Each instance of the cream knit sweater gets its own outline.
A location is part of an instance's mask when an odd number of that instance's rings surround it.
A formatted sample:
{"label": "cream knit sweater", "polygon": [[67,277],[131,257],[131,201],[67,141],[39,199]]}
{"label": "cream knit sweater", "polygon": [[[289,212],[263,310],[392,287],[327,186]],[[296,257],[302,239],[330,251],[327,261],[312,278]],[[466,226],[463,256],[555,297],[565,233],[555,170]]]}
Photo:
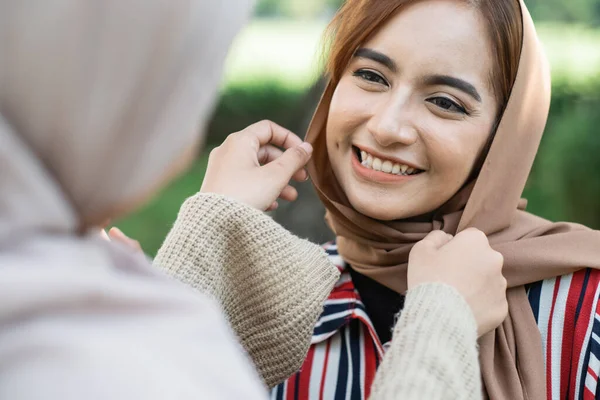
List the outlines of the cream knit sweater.
{"label": "cream knit sweater", "polygon": [[[262,212],[219,195],[199,194],[188,199],[183,205],[173,228],[167,237],[154,262],[174,277],[215,298],[221,305],[233,329],[267,385],[272,387],[284,380],[300,368],[308,351],[313,328],[339,275],[337,268],[329,262],[321,247],[294,236]],[[403,310],[394,331],[392,343],[377,373],[372,390],[371,399],[480,399],[481,393],[477,347],[477,327],[469,307],[459,293],[449,286],[441,284],[425,284],[408,292]]]}

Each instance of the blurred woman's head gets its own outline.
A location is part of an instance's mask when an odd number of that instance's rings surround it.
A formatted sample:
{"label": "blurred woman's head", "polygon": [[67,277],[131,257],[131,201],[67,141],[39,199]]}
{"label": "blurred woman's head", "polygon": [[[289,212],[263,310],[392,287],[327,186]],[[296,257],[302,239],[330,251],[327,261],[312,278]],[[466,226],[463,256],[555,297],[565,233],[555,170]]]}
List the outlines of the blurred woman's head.
{"label": "blurred woman's head", "polygon": [[329,159],[337,180],[352,206],[360,213],[379,220],[397,220],[427,214],[439,208],[457,193],[472,175],[488,145],[510,95],[519,64],[522,35],[521,9],[517,0],[400,0],[380,2],[348,0],[333,20],[330,29],[332,35],[328,71],[335,90],[331,99],[326,126],[326,140]]}
{"label": "blurred woman's head", "polygon": [[21,2],[1,2],[0,12],[0,238],[12,230],[52,229],[61,230],[90,226],[132,209],[188,164],[200,137],[200,124],[208,117],[220,78],[222,65],[230,42],[248,15],[253,0],[227,0],[208,4],[200,0],[168,2],[149,0],[86,2],[75,0],[29,0]]}

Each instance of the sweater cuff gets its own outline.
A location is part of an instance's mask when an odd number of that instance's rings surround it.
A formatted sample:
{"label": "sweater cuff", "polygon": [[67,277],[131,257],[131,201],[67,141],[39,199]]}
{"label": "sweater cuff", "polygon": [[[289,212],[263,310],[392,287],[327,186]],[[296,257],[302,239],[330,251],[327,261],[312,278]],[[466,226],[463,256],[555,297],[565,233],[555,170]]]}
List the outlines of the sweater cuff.
{"label": "sweater cuff", "polygon": [[[462,295],[453,287],[443,283],[434,282],[421,284],[407,292],[404,308],[402,312],[403,317],[410,321],[418,321],[419,327],[424,330],[437,329],[442,325],[448,330],[456,330],[468,335],[467,340],[473,342],[477,341],[477,324],[472,311],[470,307]],[[423,312],[426,312],[429,317],[423,319]]]}
{"label": "sweater cuff", "polygon": [[[283,278],[270,280],[269,284],[278,285],[285,284],[289,290],[297,290],[303,292],[317,293],[325,300],[331,291],[340,274],[338,269],[329,261],[326,253],[322,247],[294,235],[263,212],[238,201],[222,195],[210,193],[199,193],[184,201],[174,226],[165,240],[153,263],[195,287],[196,282],[206,280],[205,270],[199,275],[198,263],[189,261],[208,261],[210,265],[221,269],[208,271],[218,279],[207,288],[220,298],[220,284],[241,284],[237,274],[234,282],[227,281],[233,276],[222,276],[220,272],[229,272],[233,265],[240,274],[246,269],[245,278],[273,276]],[[250,267],[258,265],[267,265],[266,269],[254,270]]]}
{"label": "sweater cuff", "polygon": [[388,399],[392,398],[415,399],[481,399],[481,384],[476,344],[477,336],[477,326],[471,310],[464,298],[452,287],[439,283],[427,283],[416,287],[408,291],[403,310],[395,327],[391,344],[378,371],[373,385],[371,399]]}

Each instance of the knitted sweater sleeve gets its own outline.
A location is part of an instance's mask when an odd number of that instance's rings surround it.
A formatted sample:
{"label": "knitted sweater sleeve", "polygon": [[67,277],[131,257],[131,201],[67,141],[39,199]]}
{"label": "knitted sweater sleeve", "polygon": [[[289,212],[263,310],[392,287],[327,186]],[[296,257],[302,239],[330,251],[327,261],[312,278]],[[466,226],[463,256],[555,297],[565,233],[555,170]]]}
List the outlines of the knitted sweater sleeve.
{"label": "knitted sweater sleeve", "polygon": [[[308,350],[314,326],[323,309],[323,304],[339,276],[337,268],[329,262],[321,247],[294,236],[266,215],[252,208],[218,195],[198,194],[185,202],[173,227],[158,253],[154,263],[176,278],[213,297],[219,302],[231,326],[268,386],[275,386],[299,370]],[[392,344],[378,370],[372,390],[372,399],[480,399],[481,393],[476,343],[476,324],[467,304],[457,291],[446,285],[433,283],[419,286],[407,294],[404,309],[395,328]]]}
{"label": "knitted sweater sleeve", "polygon": [[262,212],[222,196],[211,194],[197,194],[186,201],[181,208],[177,219],[154,260],[154,264],[164,269],[167,273],[216,299],[220,304],[233,330],[246,350],[266,384],[271,387],[284,380],[300,368],[308,351],[313,328],[323,309],[323,305],[339,276],[339,270],[329,262],[323,248],[294,236]]}
{"label": "knitted sweater sleeve", "polygon": [[401,399],[405,400],[422,399],[436,400],[447,399],[473,400],[482,398],[482,393],[477,345],[477,325],[469,306],[461,295],[452,287],[439,283],[430,283],[418,286],[407,293],[404,308],[394,329],[392,342],[376,375],[371,394],[371,400],[390,399]]}

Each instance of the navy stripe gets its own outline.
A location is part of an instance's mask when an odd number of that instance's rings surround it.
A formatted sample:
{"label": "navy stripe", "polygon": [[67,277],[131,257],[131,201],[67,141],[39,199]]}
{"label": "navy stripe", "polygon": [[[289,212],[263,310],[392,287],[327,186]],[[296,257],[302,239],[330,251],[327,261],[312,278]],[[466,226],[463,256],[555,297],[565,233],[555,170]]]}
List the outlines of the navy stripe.
{"label": "navy stripe", "polygon": [[[592,333],[594,333],[599,336],[600,336],[600,323],[595,318],[594,322],[592,329]],[[600,357],[598,357],[599,359],[600,361]],[[595,313],[594,316],[595,317]],[[594,354],[596,354],[595,352]]]}
{"label": "navy stripe", "polygon": [[[600,350],[600,346],[593,338],[591,333],[589,337],[589,342],[586,350],[583,362],[583,366],[580,377],[580,384],[578,396],[579,399],[582,399],[585,388],[585,382],[589,365],[590,355],[592,352],[599,360]],[[592,315],[592,317],[594,320],[592,327],[592,333],[599,334],[600,332],[600,324],[596,318],[595,320],[595,309]],[[598,396],[598,388],[600,385],[597,385],[597,389],[596,396]]]}
{"label": "navy stripe", "polygon": [[353,376],[351,394],[351,399],[361,399],[361,372],[362,366],[360,360],[361,349],[360,346],[360,320],[354,320],[350,325],[350,349],[352,361],[353,372]]}
{"label": "navy stripe", "polygon": [[276,390],[276,400],[283,400],[284,398],[284,388],[285,382],[276,387],[274,390]]}
{"label": "navy stripe", "polygon": [[325,250],[326,254],[330,256],[338,256],[339,254],[337,250],[338,249],[332,249],[328,248],[326,249]]}
{"label": "navy stripe", "polygon": [[360,309],[366,312],[366,308],[362,302],[353,297],[342,303],[332,304],[326,304],[322,313],[319,319],[336,313],[341,312],[352,309]]}
{"label": "navy stripe", "polygon": [[[313,336],[316,336],[328,333],[334,333],[351,322],[355,317],[349,313],[348,314],[332,320],[324,322],[314,328],[313,332]],[[338,304],[329,304],[324,307],[324,311],[317,322],[318,325],[322,318],[338,313],[358,309],[363,310],[366,314],[366,309],[362,303],[358,301],[350,301]]]}
{"label": "navy stripe", "polygon": [[299,395],[300,379],[300,375],[298,372],[295,377],[295,385],[294,400],[299,400]]}
{"label": "navy stripe", "polygon": [[580,377],[580,384],[578,396],[577,398],[579,399],[583,399],[583,395],[585,388],[585,382],[587,374],[589,362],[592,343],[594,341],[590,336],[590,339],[586,351],[585,349],[585,354],[582,366],[583,365]]}
{"label": "navy stripe", "polygon": [[344,330],[340,331],[341,342],[340,351],[340,358],[338,368],[338,380],[337,378],[334,400],[345,400],[346,396],[346,390],[348,379],[348,368],[347,345]]}
{"label": "navy stripe", "polygon": [[350,315],[329,321],[328,321],[315,328],[313,332],[313,336],[316,336],[329,333],[333,333],[337,331],[343,327],[348,323],[349,317]]}
{"label": "navy stripe", "polygon": [[543,281],[540,281],[530,285],[529,290],[528,297],[537,325],[539,318],[539,312],[540,304],[541,292]]}
{"label": "navy stripe", "polygon": [[578,302],[575,314],[575,324],[576,326],[578,320],[582,305],[584,301],[586,292],[587,292],[587,287],[589,282],[589,278],[591,273],[591,269],[586,269],[585,271],[585,275],[582,288]]}
{"label": "navy stripe", "polygon": [[[595,399],[600,399],[600,384],[598,384],[599,382],[597,381],[595,397]],[[582,384],[583,388],[585,386],[585,382],[583,381],[582,380]]]}
{"label": "navy stripe", "polygon": [[[585,389],[585,377],[586,377],[589,364],[590,354],[593,353],[596,357],[596,358],[600,359],[599,354],[600,356],[600,346],[594,339],[590,337],[589,353],[587,351],[584,361],[584,367],[582,373],[582,378],[581,382],[580,395],[582,399],[584,387]],[[599,325],[596,320],[594,324],[595,325],[593,330],[600,330],[600,323]],[[597,386],[596,392],[598,392],[598,385]]]}
{"label": "navy stripe", "polygon": [[[328,333],[334,333],[357,318],[352,313],[348,313],[348,314],[322,323],[314,328],[313,332],[313,336],[322,335]],[[355,309],[361,309],[366,313],[365,307],[361,304],[356,304]],[[321,318],[328,315],[324,313]],[[345,309],[341,309],[341,313]],[[319,324],[320,320],[316,323]],[[348,307],[345,308],[348,310]]]}
{"label": "navy stripe", "polygon": [[361,301],[358,301],[352,304],[355,310],[358,309],[363,310],[366,314],[367,312],[367,311],[364,305]]}

